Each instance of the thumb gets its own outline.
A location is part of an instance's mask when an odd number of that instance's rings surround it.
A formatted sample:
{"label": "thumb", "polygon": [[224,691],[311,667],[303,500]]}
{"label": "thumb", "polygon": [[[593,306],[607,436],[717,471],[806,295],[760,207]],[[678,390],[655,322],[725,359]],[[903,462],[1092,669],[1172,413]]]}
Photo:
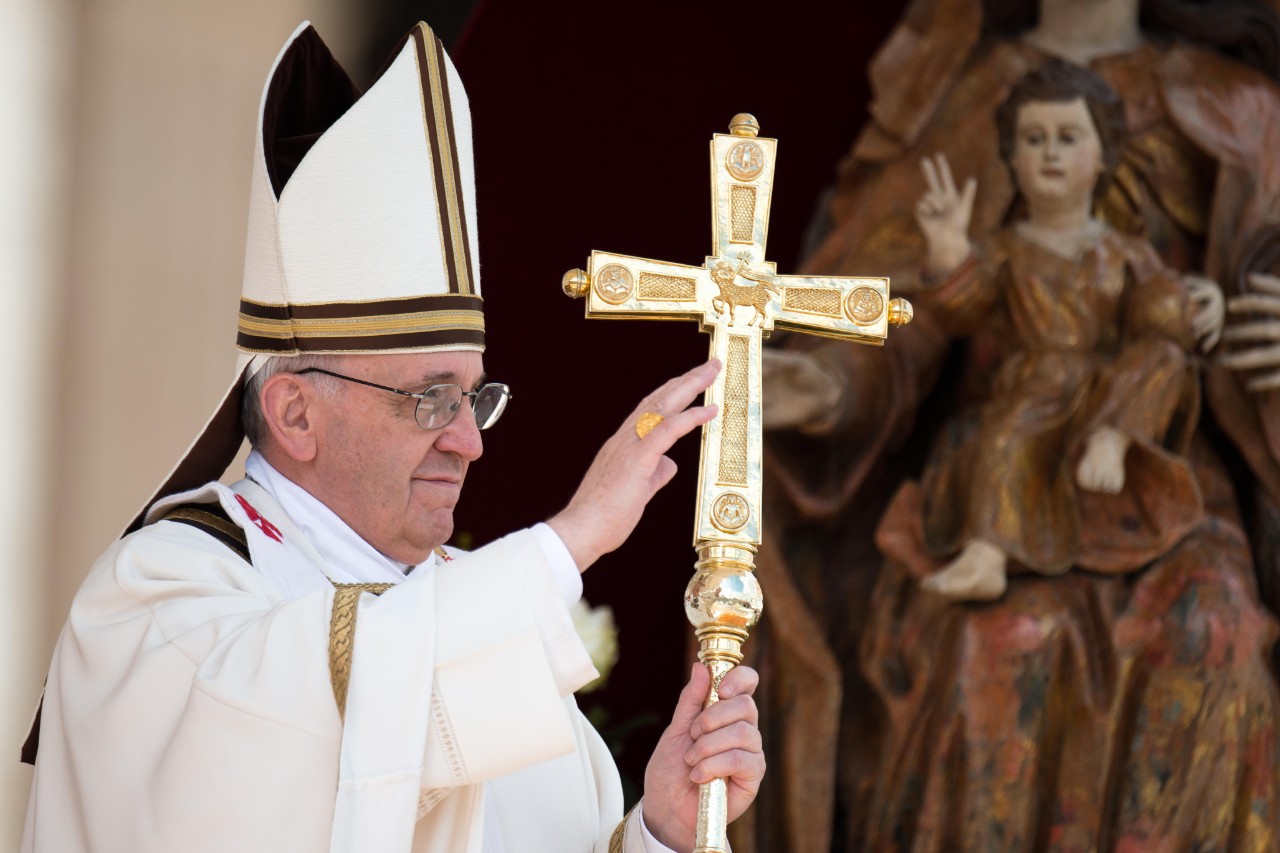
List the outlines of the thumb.
{"label": "thumb", "polygon": [[701,713],[710,688],[710,673],[702,663],[694,663],[690,679],[681,692],[674,711],[670,728],[674,732],[687,735],[695,718]]}

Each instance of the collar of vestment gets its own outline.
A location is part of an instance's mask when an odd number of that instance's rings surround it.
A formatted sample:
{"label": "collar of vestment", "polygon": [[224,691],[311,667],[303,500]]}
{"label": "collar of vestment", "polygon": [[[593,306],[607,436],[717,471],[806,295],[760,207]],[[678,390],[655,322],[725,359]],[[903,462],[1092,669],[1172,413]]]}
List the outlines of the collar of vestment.
{"label": "collar of vestment", "polygon": [[327,565],[340,569],[353,577],[355,583],[397,583],[417,571],[428,571],[438,560],[434,554],[417,566],[406,566],[380,553],[321,501],[276,470],[257,450],[252,450],[246,462],[246,474],[274,499]]}

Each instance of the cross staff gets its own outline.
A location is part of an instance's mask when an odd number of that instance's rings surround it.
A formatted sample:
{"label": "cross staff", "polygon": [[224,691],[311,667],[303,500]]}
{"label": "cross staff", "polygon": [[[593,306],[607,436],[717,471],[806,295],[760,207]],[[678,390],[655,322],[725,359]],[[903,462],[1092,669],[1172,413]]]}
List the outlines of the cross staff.
{"label": "cross staff", "polygon": [[[586,271],[570,270],[561,282],[567,295],[586,299],[587,318],[695,319],[710,336],[710,352],[725,365],[704,400],[721,408],[718,416],[703,427],[694,545],[700,557],[685,597],[686,612],[700,639],[700,658],[710,669],[713,683],[706,704],[718,701],[718,685],[725,674],[742,660],[741,645],[761,613],[764,599],[754,576],[753,556],[761,540],[762,443],[761,426],[761,349],[763,339],[777,327],[882,346],[889,326],[909,323],[912,309],[904,299],[890,299],[888,278],[839,278],[777,275],[775,264],[764,260],[777,140],[757,137],[758,125],[752,115],[738,114],[730,124],[730,134],[714,134],[711,144],[711,166],[713,254],[700,267],[593,251]],[[697,853],[727,852],[727,793],[724,779],[701,785]]]}

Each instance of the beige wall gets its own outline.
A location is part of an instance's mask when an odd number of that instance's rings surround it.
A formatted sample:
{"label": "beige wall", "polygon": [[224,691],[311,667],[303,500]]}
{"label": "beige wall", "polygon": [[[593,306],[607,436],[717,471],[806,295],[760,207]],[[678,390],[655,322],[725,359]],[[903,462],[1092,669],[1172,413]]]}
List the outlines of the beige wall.
{"label": "beige wall", "polygon": [[0,448],[4,448],[4,488],[0,492],[0,563],[4,579],[4,595],[0,597],[0,684],[6,692],[0,705],[0,805],[0,849],[16,849],[30,769],[16,764],[17,750],[30,718],[47,658],[45,607],[52,581],[45,541],[55,455],[49,425],[55,421],[56,377],[51,364],[63,265],[60,244],[69,151],[67,127],[71,80],[71,17],[61,4],[0,0],[0,155],[0,302],[0,365]]}
{"label": "beige wall", "polygon": [[[215,3],[180,0],[0,0],[0,63],[0,109],[0,173],[21,178],[0,192],[0,279],[6,306],[0,447],[12,449],[5,494],[0,500],[0,533],[6,577],[3,656],[0,755],[13,755],[22,737],[55,639],[76,588],[96,555],[112,540],[190,443],[230,379],[256,113],[262,82],[279,47],[299,21],[310,17],[341,61],[352,62],[364,35],[355,28],[355,3],[338,0],[223,0]],[[16,849],[30,774],[0,760],[0,849]]]}

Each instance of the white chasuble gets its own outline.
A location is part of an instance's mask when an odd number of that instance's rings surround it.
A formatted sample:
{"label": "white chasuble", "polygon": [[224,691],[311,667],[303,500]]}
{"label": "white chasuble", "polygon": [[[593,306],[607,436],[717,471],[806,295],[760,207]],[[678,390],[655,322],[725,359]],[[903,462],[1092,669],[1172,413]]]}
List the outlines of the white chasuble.
{"label": "white chasuble", "polygon": [[[571,692],[595,676],[532,531],[523,531],[410,576],[380,594],[359,595],[344,717],[334,699],[330,623],[342,570],[326,565],[267,492],[245,481],[232,490],[214,483],[180,501],[217,501],[247,536],[252,566],[205,532],[171,521],[156,522],[114,544],[96,564],[79,592],[55,652],[44,703],[41,739],[22,850],[55,853],[128,850],[132,853],[320,852],[482,851],[487,786],[499,819],[505,853],[605,852],[621,813],[621,788],[609,753],[574,706]],[[631,815],[621,850],[645,850],[637,813]]]}

